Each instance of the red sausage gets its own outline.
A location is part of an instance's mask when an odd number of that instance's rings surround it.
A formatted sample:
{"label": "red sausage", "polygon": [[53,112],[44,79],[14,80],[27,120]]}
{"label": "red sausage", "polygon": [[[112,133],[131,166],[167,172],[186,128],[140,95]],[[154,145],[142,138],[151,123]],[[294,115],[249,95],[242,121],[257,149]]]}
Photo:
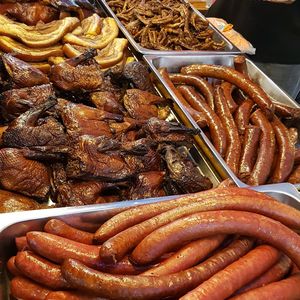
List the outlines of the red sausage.
{"label": "red sausage", "polygon": [[285,255],[282,255],[279,261],[266,272],[245,286],[238,290],[235,294],[236,295],[241,294],[245,292],[259,287],[264,286],[270,283],[281,280],[288,273],[291,268],[292,264],[291,260]]}
{"label": "red sausage", "polygon": [[248,73],[247,67],[246,60],[245,56],[241,55],[236,55],[238,56],[234,57],[234,66],[235,70],[236,70],[248,78],[249,78]]}
{"label": "red sausage", "polygon": [[254,125],[260,127],[262,132],[260,139],[260,144],[257,159],[255,165],[247,183],[250,185],[260,185],[265,183],[270,173],[274,156],[275,150],[275,136],[274,131],[270,123],[265,116],[261,110],[256,110],[251,116],[251,120]]}
{"label": "red sausage", "polygon": [[224,98],[224,95],[220,86],[215,87],[215,101],[216,111],[225,129],[227,137],[227,149],[225,159],[226,162],[232,171],[236,174],[238,173],[240,155],[241,151],[241,145],[238,130],[236,126],[227,104]]}
{"label": "red sausage", "polygon": [[275,108],[275,113],[280,117],[296,119],[299,119],[300,117],[300,108],[296,108],[292,107],[279,103],[275,102],[274,104]]}
{"label": "red sausage", "polygon": [[233,98],[232,97],[232,93],[234,89],[234,87],[231,83],[227,82],[223,82],[221,85],[226,102],[231,113],[234,113],[236,110],[238,106],[235,102]]}
{"label": "red sausage", "polygon": [[273,247],[266,245],[261,245],[252,250],[244,256],[216,274],[179,299],[184,300],[202,300],[225,299],[232,295],[237,290],[249,282],[262,274],[272,266],[280,257],[280,253]]}
{"label": "red sausage", "polygon": [[33,231],[27,233],[27,241],[33,251],[42,256],[54,262],[58,263],[62,263],[64,259],[68,258],[72,258],[77,259],[90,266],[96,266],[99,262],[99,247],[80,243],[61,237],[43,232]]}
{"label": "red sausage", "polygon": [[[277,220],[293,228],[300,228],[300,212],[296,209],[279,202],[272,198],[260,193],[245,189],[234,188],[230,188],[230,190],[235,190],[237,194],[233,193],[228,195],[218,196],[201,200],[193,203],[172,209],[129,228],[119,233],[105,242],[100,249],[100,257],[105,262],[113,262],[118,261],[123,257],[149,234],[158,228],[167,224],[172,221],[197,212],[206,211],[227,209],[234,210],[248,211],[262,214]],[[256,198],[256,202],[252,200]],[[248,190],[248,196],[246,193]]]}
{"label": "red sausage", "polygon": [[243,135],[245,131],[247,126],[249,125],[249,121],[252,109],[253,109],[254,103],[251,99],[247,98],[242,103],[237,109],[234,116],[235,123],[237,127],[240,134]]}
{"label": "red sausage", "polygon": [[33,253],[28,251],[22,251],[17,254],[15,261],[16,267],[20,270],[22,274],[34,281],[47,287],[51,289],[64,289],[70,287],[66,281],[62,276],[60,266],[50,262],[48,260],[44,259]]}
{"label": "red sausage", "polygon": [[209,106],[213,111],[214,109],[214,101],[213,88],[211,84],[206,80],[198,76],[193,75],[173,74],[169,74],[169,76],[171,80],[175,85],[178,84],[190,85],[193,86],[204,95],[206,101]]}
{"label": "red sausage", "polygon": [[271,178],[271,182],[276,183],[280,183],[286,181],[288,177],[292,171],[294,164],[295,151],[295,147],[290,138],[288,129],[285,126],[277,117],[274,117],[271,123],[275,132],[278,150],[275,169],[273,173]]}
{"label": "red sausage", "polygon": [[80,292],[68,291],[57,291],[55,292],[51,292],[47,295],[46,300],[107,300],[107,299],[100,297],[93,296],[84,294]]}
{"label": "red sausage", "polygon": [[26,236],[21,236],[23,237],[16,237],[15,239],[15,243],[18,250],[19,251],[21,251],[29,249],[29,247],[27,241]]}
{"label": "red sausage", "polygon": [[211,139],[213,144],[222,157],[224,157],[226,152],[226,133],[221,121],[217,114],[204,102],[199,99],[199,95],[193,87],[185,86],[181,86],[177,88],[179,91],[191,106],[198,111],[204,114],[209,126]]}
{"label": "red sausage", "polygon": [[79,242],[85,244],[93,244],[93,234],[88,232],[82,231],[71,226],[60,220],[56,219],[50,219],[46,224],[43,231],[63,237],[71,239],[71,240]]}
{"label": "red sausage", "polygon": [[192,65],[181,68],[181,73],[186,74],[197,75],[203,77],[209,77],[221,79],[229,82],[233,84],[239,88],[247,94],[262,110],[266,112],[267,116],[271,118],[273,116],[274,106],[272,102],[268,96],[259,86],[249,79],[244,75],[230,67],[215,65]]}
{"label": "red sausage", "polygon": [[290,175],[287,181],[290,183],[295,184],[300,183],[300,164],[298,165],[296,165],[296,166]]}
{"label": "red sausage", "polygon": [[12,279],[10,283],[10,291],[12,296],[18,299],[27,300],[45,300],[47,296],[47,294],[52,291],[48,289],[39,285],[28,279],[20,276],[17,276]]}
{"label": "red sausage", "polygon": [[[288,127],[289,135],[290,139],[293,145],[296,145],[298,141],[298,132],[297,128],[291,127],[289,129]],[[297,155],[295,152],[295,156]],[[300,154],[299,152],[299,156],[300,158]]]}
{"label": "red sausage", "polygon": [[224,241],[225,237],[224,235],[218,235],[216,236],[210,237],[195,241],[188,244],[181,249],[175,253],[169,258],[162,262],[157,266],[141,274],[147,276],[158,276],[171,274],[188,269],[198,263],[202,260],[213,251]]}
{"label": "red sausage", "polygon": [[74,287],[88,291],[100,296],[118,300],[127,299],[135,300],[162,299],[169,296],[178,296],[183,294],[195,287],[249,251],[253,244],[250,239],[245,238],[231,243],[227,248],[223,249],[202,263],[192,268],[178,273],[156,277],[152,276],[144,276],[140,275],[134,276],[128,276],[112,275],[96,271],[87,267],[83,264],[71,259],[66,260],[62,266],[62,271],[64,276]]}
{"label": "red sausage", "polygon": [[245,130],[240,161],[239,166],[239,177],[244,180],[248,178],[250,175],[255,163],[257,155],[257,151],[259,143],[261,133],[261,129],[259,127],[253,126],[247,126]]}
{"label": "red sausage", "polygon": [[276,282],[267,285],[256,289],[251,290],[243,294],[237,296],[229,299],[240,300],[283,300],[281,299],[288,300],[296,300],[300,299],[300,272],[286,279]]}
{"label": "red sausage", "polygon": [[166,253],[185,242],[217,234],[239,234],[246,235],[260,239],[277,248],[285,253],[295,262],[297,266],[300,266],[300,236],[296,233],[281,223],[267,217],[258,214],[242,211],[222,210],[220,211],[200,212],[177,220],[156,230],[143,239],[134,250],[131,255],[132,261],[142,264],[146,264]]}
{"label": "red sausage", "polygon": [[16,267],[15,262],[15,256],[12,256],[7,262],[7,268],[10,273],[15,276],[21,276],[22,274],[18,268]]}

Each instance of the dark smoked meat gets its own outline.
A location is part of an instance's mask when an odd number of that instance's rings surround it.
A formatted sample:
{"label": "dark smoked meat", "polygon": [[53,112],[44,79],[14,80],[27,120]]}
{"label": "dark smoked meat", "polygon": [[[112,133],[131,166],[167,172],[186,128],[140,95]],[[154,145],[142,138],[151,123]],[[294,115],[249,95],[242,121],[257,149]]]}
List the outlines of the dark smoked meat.
{"label": "dark smoked meat", "polygon": [[101,92],[95,92],[90,94],[90,99],[91,101],[98,109],[117,114],[123,114],[125,111],[123,107],[118,101],[114,93],[113,93],[109,91],[105,91]]}

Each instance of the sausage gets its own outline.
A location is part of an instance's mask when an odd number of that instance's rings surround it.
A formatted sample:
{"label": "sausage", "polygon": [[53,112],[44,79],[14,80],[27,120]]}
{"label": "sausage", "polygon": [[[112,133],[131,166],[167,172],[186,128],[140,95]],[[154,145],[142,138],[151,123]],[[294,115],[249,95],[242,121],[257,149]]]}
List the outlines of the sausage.
{"label": "sausage", "polygon": [[259,86],[249,79],[244,75],[230,67],[215,65],[192,65],[181,68],[181,73],[191,75],[197,75],[203,77],[209,77],[221,79],[229,82],[236,86],[246,93],[267,115],[270,119],[273,117],[274,107],[273,103],[265,92]]}
{"label": "sausage", "polygon": [[[289,127],[291,128],[288,128],[289,134],[290,139],[293,145],[296,145],[298,141],[298,132],[297,128],[293,127]],[[295,155],[296,157],[296,152]]]}
{"label": "sausage", "polygon": [[10,289],[11,295],[17,299],[28,300],[45,300],[47,296],[47,294],[52,291],[26,278],[19,276],[17,276],[12,279],[10,283]]}
{"label": "sausage", "polygon": [[142,275],[147,276],[158,276],[171,274],[188,269],[198,263],[202,260],[213,251],[224,241],[225,237],[224,235],[218,235],[216,236],[210,237],[195,241],[190,243],[186,245],[181,249],[175,253],[169,258],[162,262],[157,266],[147,271],[142,273]]}
{"label": "sausage", "polygon": [[27,241],[26,236],[22,236],[20,237],[16,237],[15,239],[15,243],[18,251],[22,251],[28,249],[29,249],[29,247]]}
{"label": "sausage", "polygon": [[208,103],[203,102],[199,99],[199,95],[193,87],[185,86],[181,86],[177,88],[179,91],[191,106],[198,111],[204,114],[206,119],[208,123],[208,126],[210,130],[210,134],[213,144],[222,157],[224,157],[226,152],[226,133],[224,128],[219,117],[207,104]]}
{"label": "sausage", "polygon": [[231,113],[234,113],[236,110],[238,106],[232,97],[232,93],[234,89],[234,87],[231,83],[227,82],[223,82],[221,85],[225,99]]}
{"label": "sausage", "polygon": [[72,258],[77,259],[88,265],[93,266],[97,266],[98,263],[100,263],[99,256],[99,247],[91,245],[87,245],[54,235],[48,233],[35,231],[31,231],[26,234],[28,245],[29,243],[31,249],[38,254],[54,262],[58,263],[62,263],[64,259],[68,258]]}
{"label": "sausage", "polygon": [[253,109],[254,103],[251,99],[247,98],[248,99],[245,99],[237,109],[234,116],[235,123],[237,127],[240,134],[243,135],[245,131],[247,126],[249,125],[249,121],[252,109]]}
{"label": "sausage", "polygon": [[209,278],[214,274],[228,265],[249,251],[253,244],[252,240],[247,238],[243,238],[233,242],[227,247],[221,250],[211,257],[202,263],[192,268],[178,273],[162,276],[144,276],[140,275],[132,276],[118,276],[100,272],[90,269],[81,263],[71,259],[65,260],[62,266],[63,275],[71,285],[79,289],[83,289],[91,292],[97,295],[111,299],[129,299],[133,300],[140,299],[144,300],[153,299],[164,299],[162,298],[181,295],[198,285]]}
{"label": "sausage", "polygon": [[16,267],[20,270],[22,274],[34,281],[47,287],[54,290],[59,289],[64,289],[69,287],[69,285],[66,281],[62,276],[60,266],[50,262],[48,260],[44,259],[33,253],[28,251],[17,252],[19,253],[16,256],[15,263]]}
{"label": "sausage", "polygon": [[226,299],[230,296],[237,290],[249,282],[262,274],[272,266],[279,259],[280,255],[279,251],[272,247],[267,245],[261,245],[252,250],[238,260],[233,263],[214,275],[206,281],[201,284],[193,290],[184,295],[180,300],[199,300]]}
{"label": "sausage", "polygon": [[287,181],[290,183],[295,184],[300,183],[300,163],[298,166],[297,164],[295,168],[294,168]]}
{"label": "sausage", "polygon": [[294,162],[295,164],[299,164],[300,162],[300,148],[297,148],[295,151],[295,155]]}
{"label": "sausage", "polygon": [[274,104],[275,108],[275,113],[280,117],[286,118],[299,119],[300,117],[300,108],[291,107],[280,103],[275,102]]}
{"label": "sausage", "polygon": [[[236,192],[226,195],[199,200],[196,202],[172,209],[129,228],[111,238],[104,243],[103,244],[100,250],[100,257],[105,262],[113,262],[118,261],[123,257],[149,234],[158,228],[167,224],[172,221],[197,212],[227,209],[234,210],[249,211],[265,215],[281,222],[293,228],[300,228],[300,213],[298,210],[281,203],[270,197],[266,197],[266,195],[246,189],[232,188],[228,189]],[[256,202],[252,200],[256,198]]]}
{"label": "sausage", "polygon": [[63,237],[85,244],[93,244],[93,234],[88,232],[82,231],[71,226],[60,220],[56,219],[52,219],[48,221],[44,227],[44,231],[53,234]]}
{"label": "sausage", "polygon": [[248,73],[246,60],[245,56],[241,55],[238,55],[234,57],[234,66],[235,70],[239,72],[245,76],[249,79],[249,77]]}
{"label": "sausage", "polygon": [[204,95],[206,101],[209,106],[213,111],[214,109],[214,94],[212,85],[206,80],[198,76],[193,75],[173,74],[169,74],[169,76],[174,85],[178,84],[189,85],[190,85],[194,87]]}
{"label": "sausage", "polygon": [[13,256],[8,260],[6,265],[8,270],[12,275],[17,276],[21,276],[22,274],[18,268],[16,267],[15,262],[15,256]]}
{"label": "sausage", "polygon": [[[94,236],[94,242],[100,244],[113,237],[120,232],[132,226],[142,222],[159,214],[171,209],[185,205],[191,203],[195,201],[200,201],[207,198],[212,197],[221,197],[230,194],[235,191],[240,191],[235,188],[231,189],[224,188],[219,190],[213,189],[204,191],[190,195],[181,197],[177,199],[161,202],[143,205],[131,208],[114,216],[102,225],[96,232]],[[250,193],[246,190],[240,190],[243,192]]]}
{"label": "sausage", "polygon": [[259,146],[257,158],[255,165],[249,178],[246,184],[253,185],[260,185],[265,183],[270,173],[274,156],[275,150],[275,134],[270,122],[266,118],[261,110],[256,110],[251,116],[250,118],[253,124],[261,128],[260,146]]}
{"label": "sausage", "polygon": [[290,138],[288,130],[282,122],[275,116],[271,123],[275,132],[275,135],[277,143],[278,152],[277,156],[275,169],[272,173],[271,182],[276,183],[280,183],[286,181],[288,177],[292,171],[294,165],[295,151],[295,147]]}
{"label": "sausage", "polygon": [[257,151],[260,139],[261,131],[262,130],[258,127],[254,126],[247,126],[244,133],[244,138],[243,140],[241,156],[239,164],[239,177],[244,180],[248,179],[254,166],[256,159],[257,155]]}
{"label": "sausage", "polygon": [[266,272],[251,282],[240,289],[234,294],[236,295],[241,294],[245,292],[259,287],[264,286],[272,282],[278,281],[285,277],[288,273],[291,268],[292,264],[291,260],[285,255],[282,255],[279,261],[274,265]]}
{"label": "sausage", "polygon": [[237,296],[229,299],[240,300],[270,300],[268,299],[277,300],[282,300],[280,299],[289,300],[295,300],[300,299],[300,272],[286,279],[276,282],[267,285],[256,289],[251,290],[243,294]]}
{"label": "sausage", "polygon": [[227,104],[224,98],[224,95],[220,86],[215,87],[215,101],[216,111],[225,129],[226,134],[227,138],[227,149],[225,159],[226,162],[232,171],[236,174],[238,173],[239,164],[241,149],[241,145],[238,130],[236,125],[230,112]]}
{"label": "sausage", "polygon": [[84,294],[79,292],[69,291],[53,291],[55,292],[51,292],[47,295],[46,300],[107,300],[107,299],[100,297],[93,296]]}
{"label": "sausage", "polygon": [[201,129],[207,126],[207,121],[203,114],[200,113],[194,109],[189,105],[181,94],[176,88],[172,82],[166,69],[164,68],[163,68],[159,70],[162,77],[165,81],[166,83],[175,95],[177,98],[189,113]]}
{"label": "sausage", "polygon": [[151,233],[139,243],[130,256],[135,263],[146,264],[166,253],[185,242],[217,234],[242,234],[260,239],[284,252],[295,262],[297,266],[300,266],[300,236],[296,233],[281,223],[272,219],[255,213],[243,211],[223,210],[219,211],[200,212],[174,221],[156,230]]}

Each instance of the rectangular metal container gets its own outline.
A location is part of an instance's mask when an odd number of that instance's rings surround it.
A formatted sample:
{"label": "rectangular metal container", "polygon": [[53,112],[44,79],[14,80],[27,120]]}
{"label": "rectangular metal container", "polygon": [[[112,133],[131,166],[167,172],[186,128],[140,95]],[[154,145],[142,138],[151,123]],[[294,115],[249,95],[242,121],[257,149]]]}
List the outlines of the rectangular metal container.
{"label": "rectangular metal container", "polygon": [[[219,42],[224,41],[226,45],[224,51],[215,51],[211,50],[203,51],[194,51],[190,50],[174,51],[173,50],[165,51],[149,49],[142,47],[139,43],[134,40],[133,36],[129,33],[125,27],[116,15],[109,6],[105,0],[96,0],[106,11],[110,16],[114,18],[118,25],[120,30],[122,31],[124,35],[135,50],[139,53],[146,55],[191,55],[208,54],[212,54],[240,53],[240,50],[234,45],[215,27],[211,24],[209,24],[209,28],[213,30],[214,32],[213,36],[215,40]],[[203,14],[196,9],[186,0],[180,0],[186,3],[190,6],[192,11],[193,11],[202,19],[206,19]]]}

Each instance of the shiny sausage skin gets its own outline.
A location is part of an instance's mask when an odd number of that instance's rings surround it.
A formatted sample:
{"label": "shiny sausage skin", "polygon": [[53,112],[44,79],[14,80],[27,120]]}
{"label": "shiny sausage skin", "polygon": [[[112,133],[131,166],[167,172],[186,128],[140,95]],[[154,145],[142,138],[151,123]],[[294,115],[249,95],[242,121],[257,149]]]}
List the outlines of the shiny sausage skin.
{"label": "shiny sausage skin", "polygon": [[257,155],[257,151],[260,139],[261,131],[262,130],[258,127],[254,126],[247,126],[245,130],[240,161],[239,166],[239,177],[243,180],[247,180],[250,175],[255,163]]}
{"label": "shiny sausage skin", "polygon": [[235,70],[239,72],[248,78],[249,78],[247,67],[246,60],[245,56],[241,55],[239,55],[234,58],[234,66]]}
{"label": "shiny sausage skin", "polygon": [[48,221],[44,227],[44,231],[53,234],[63,237],[85,244],[93,244],[93,234],[88,232],[82,231],[71,226],[60,220],[56,219],[52,219]]}
{"label": "shiny sausage skin", "polygon": [[179,272],[187,269],[193,266],[201,261],[219,246],[224,241],[225,237],[224,235],[217,235],[219,236],[214,236],[195,241],[188,244],[176,252],[169,258],[162,262],[157,266],[141,274],[147,276],[158,276],[171,274]]}
{"label": "shiny sausage skin", "polygon": [[69,285],[66,281],[62,276],[60,266],[50,262],[48,260],[44,259],[33,253],[28,251],[21,251],[16,256],[15,263],[16,267],[20,270],[22,274],[34,281],[40,284],[54,290],[59,289],[64,289],[69,287]]}
{"label": "shiny sausage skin", "polygon": [[287,181],[290,183],[295,184],[300,183],[300,163],[298,166],[297,164],[295,168],[294,168]]}
{"label": "shiny sausage skin", "polygon": [[46,300],[107,300],[107,299],[100,297],[93,296],[84,294],[79,292],[67,291],[57,291],[55,292],[51,292],[47,295]]}
{"label": "shiny sausage skin", "polygon": [[15,256],[13,256],[8,260],[6,265],[8,270],[12,275],[17,276],[21,276],[22,274],[18,268],[16,267],[15,262]]}
{"label": "shiny sausage skin", "polygon": [[225,159],[226,162],[232,171],[236,174],[238,174],[239,163],[241,150],[241,144],[237,127],[230,112],[227,104],[225,100],[223,92],[221,87],[217,86],[215,89],[215,100],[216,112],[220,119],[225,129],[226,134],[227,138],[227,149]]}
{"label": "shiny sausage skin", "polygon": [[[293,127],[289,127],[291,128],[288,128],[289,134],[290,139],[293,145],[296,145],[298,141],[298,132],[297,128]],[[296,157],[296,152],[295,155]]]}
{"label": "shiny sausage skin", "polygon": [[[234,210],[249,211],[265,215],[281,222],[293,228],[300,228],[300,212],[297,210],[279,202],[274,199],[263,194],[246,189],[230,188],[230,190],[236,189],[236,194],[232,193],[228,195],[219,196],[203,199],[190,204],[172,209],[129,228],[111,238],[104,243],[103,244],[100,250],[100,256],[103,261],[108,262],[118,261],[133,248],[152,232],[158,228],[163,226],[174,220],[190,215],[196,212],[227,209]],[[142,264],[145,262],[137,261],[135,261]],[[256,202],[252,200],[256,198]]]}
{"label": "shiny sausage skin", "polygon": [[247,94],[262,110],[266,112],[267,116],[271,119],[273,115],[274,110],[274,106],[272,102],[266,93],[259,86],[249,79],[244,75],[230,67],[215,65],[192,65],[181,68],[181,73],[186,74],[196,75],[204,77],[209,77],[221,79],[229,82],[233,84],[239,88]]}
{"label": "shiny sausage skin", "polygon": [[250,117],[254,104],[254,103],[251,99],[247,98],[248,99],[245,99],[237,109],[234,116],[235,123],[237,127],[240,134],[243,135],[245,131],[247,126],[249,125],[249,121]]}
{"label": "shiny sausage skin", "polygon": [[245,292],[259,287],[264,286],[270,283],[278,281],[285,277],[288,272],[290,271],[292,264],[291,260],[285,255],[282,255],[279,261],[263,274],[251,282],[240,289],[234,294],[236,295],[241,294]]}
{"label": "shiny sausage skin", "polygon": [[222,157],[224,157],[226,152],[226,133],[221,121],[217,114],[205,103],[204,103],[199,99],[199,95],[193,87],[185,86],[181,86],[177,88],[189,104],[195,109],[200,112],[204,114],[206,119],[208,123],[208,126],[210,130],[210,134],[213,144]]}
{"label": "shiny sausage skin", "polygon": [[274,104],[275,108],[275,112],[279,117],[296,119],[300,119],[300,108],[291,107],[280,103],[275,102]]}
{"label": "shiny sausage skin", "polygon": [[255,289],[249,291],[243,294],[237,296],[229,299],[240,300],[270,300],[268,299],[277,300],[282,300],[280,299],[289,300],[295,300],[300,299],[300,272],[286,279],[276,282],[271,283],[265,286]]}
{"label": "shiny sausage skin", "polygon": [[295,147],[290,138],[288,129],[285,126],[277,117],[274,117],[271,123],[275,132],[275,135],[277,143],[278,152],[276,160],[276,164],[275,169],[272,174],[271,181],[273,183],[280,183],[286,181],[292,171],[294,165],[295,151]]}
{"label": "shiny sausage skin", "polygon": [[221,85],[222,90],[229,109],[231,113],[234,113],[236,110],[238,106],[235,102],[233,98],[232,97],[232,93],[234,89],[234,87],[231,83],[227,82],[223,82]]}
{"label": "shiny sausage skin", "polygon": [[207,103],[212,110],[214,110],[214,94],[212,85],[206,80],[198,76],[193,75],[173,74],[169,74],[169,76],[174,85],[178,84],[189,85],[190,85],[194,87],[201,92],[204,96]]}
{"label": "shiny sausage skin", "polygon": [[255,213],[243,211],[222,210],[220,211],[213,211],[196,213],[192,215],[176,220],[152,232],[137,245],[131,255],[133,261],[143,264],[147,264],[163,254],[168,252],[185,242],[217,234],[242,234],[260,239],[284,252],[294,261],[297,266],[300,266],[300,236],[296,233],[281,223],[272,219]]}
{"label": "shiny sausage skin", "polygon": [[247,184],[252,185],[260,185],[264,184],[267,180],[271,170],[272,164],[274,158],[275,148],[275,134],[271,124],[265,116],[261,110],[256,110],[250,117],[252,123],[256,126],[260,127],[262,132],[261,131],[260,144],[257,159],[254,167],[247,183]]}
{"label": "shiny sausage skin", "polygon": [[29,249],[29,247],[27,241],[26,236],[22,236],[20,237],[16,237],[15,239],[15,243],[18,250],[19,251],[21,251]]}
{"label": "shiny sausage skin", "polygon": [[52,291],[26,278],[19,276],[17,276],[12,279],[10,283],[10,291],[12,296],[18,299],[27,300],[45,300],[48,293]]}
{"label": "shiny sausage skin", "polygon": [[87,267],[83,264],[71,259],[65,260],[62,266],[63,275],[71,285],[79,289],[83,289],[91,292],[97,295],[111,299],[126,300],[130,299],[135,300],[139,299],[143,300],[156,299],[162,299],[169,296],[177,297],[187,292],[209,278],[214,274],[239,258],[250,250],[253,244],[252,240],[244,237],[232,243],[227,247],[221,250],[211,257],[202,263],[192,268],[178,273],[156,277],[152,276],[144,276],[140,275],[134,276],[118,276],[96,271]]}
{"label": "shiny sausage skin", "polygon": [[96,266],[99,262],[99,247],[80,243],[61,237],[43,232],[34,231],[26,233],[27,241],[31,249],[38,254],[54,262],[58,263],[62,263],[64,259],[68,258],[72,258],[77,259],[90,266]]}
{"label": "shiny sausage skin", "polygon": [[300,164],[300,148],[297,148],[295,151],[295,156],[294,163],[296,164]]}
{"label": "shiny sausage skin", "polygon": [[267,270],[279,259],[280,255],[279,251],[272,247],[267,245],[261,245],[252,250],[238,260],[233,263],[214,275],[206,281],[179,299],[182,300],[201,300],[226,299],[230,296],[237,290],[254,279],[262,274]]}

